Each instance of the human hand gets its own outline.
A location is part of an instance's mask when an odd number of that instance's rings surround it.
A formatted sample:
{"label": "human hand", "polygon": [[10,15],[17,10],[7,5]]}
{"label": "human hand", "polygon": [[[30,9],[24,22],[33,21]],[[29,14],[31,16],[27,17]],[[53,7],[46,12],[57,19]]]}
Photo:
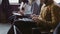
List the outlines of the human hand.
{"label": "human hand", "polygon": [[36,22],[39,20],[38,17],[39,16],[34,14],[30,16],[32,17],[31,18]]}
{"label": "human hand", "polygon": [[39,16],[35,14],[31,14],[32,15],[29,17],[34,18],[32,17],[37,17]]}
{"label": "human hand", "polygon": [[24,12],[25,11],[22,10],[18,11],[19,15],[20,13],[22,17],[24,14]]}

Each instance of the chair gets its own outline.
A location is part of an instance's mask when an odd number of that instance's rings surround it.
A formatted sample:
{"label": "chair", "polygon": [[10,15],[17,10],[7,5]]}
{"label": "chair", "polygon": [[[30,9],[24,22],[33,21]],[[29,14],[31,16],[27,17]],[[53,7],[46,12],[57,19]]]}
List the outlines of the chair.
{"label": "chair", "polygon": [[22,34],[22,32],[14,25],[13,24],[7,33],[8,34]]}

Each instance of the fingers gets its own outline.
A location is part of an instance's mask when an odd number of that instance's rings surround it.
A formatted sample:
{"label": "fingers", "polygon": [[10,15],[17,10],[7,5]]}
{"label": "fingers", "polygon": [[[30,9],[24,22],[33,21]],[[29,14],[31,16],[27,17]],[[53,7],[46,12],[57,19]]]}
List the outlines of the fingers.
{"label": "fingers", "polygon": [[24,15],[24,11],[22,10],[18,11],[19,14]]}
{"label": "fingers", "polygon": [[38,17],[33,17],[32,19],[36,22],[38,22]]}
{"label": "fingers", "polygon": [[33,17],[37,17],[39,16],[35,14],[31,14],[32,19]]}

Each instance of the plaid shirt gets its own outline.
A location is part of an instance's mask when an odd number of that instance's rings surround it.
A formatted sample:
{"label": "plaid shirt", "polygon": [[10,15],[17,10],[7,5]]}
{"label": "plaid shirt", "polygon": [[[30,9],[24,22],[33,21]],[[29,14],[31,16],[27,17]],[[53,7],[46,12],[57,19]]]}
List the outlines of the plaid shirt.
{"label": "plaid shirt", "polygon": [[37,26],[43,26],[43,28],[55,28],[58,23],[59,23],[60,19],[60,7],[56,6],[58,5],[53,4],[52,5],[44,6],[45,7],[41,8],[41,10],[40,14],[38,18],[40,21],[38,23],[40,24]]}

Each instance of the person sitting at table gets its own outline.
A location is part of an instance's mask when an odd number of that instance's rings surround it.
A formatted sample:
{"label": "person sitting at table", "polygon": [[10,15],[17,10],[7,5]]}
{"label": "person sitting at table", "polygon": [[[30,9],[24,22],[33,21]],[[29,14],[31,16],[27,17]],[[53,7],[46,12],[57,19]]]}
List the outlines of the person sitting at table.
{"label": "person sitting at table", "polygon": [[59,22],[60,18],[60,7],[57,5],[56,4],[53,0],[44,0],[44,2],[45,6],[41,8],[41,11],[39,17],[35,16],[34,15],[32,19],[36,22],[37,22],[37,26],[39,27],[43,27],[41,28],[46,32],[47,31],[51,31],[49,30],[54,29]]}
{"label": "person sitting at table", "polygon": [[22,16],[29,16],[28,13],[29,15],[31,11],[30,10],[31,7],[28,2],[24,2],[22,1],[20,5],[18,13],[19,11],[20,15],[22,12]]}
{"label": "person sitting at table", "polygon": [[[24,7],[25,10],[22,12],[25,16],[27,16],[28,18],[32,18],[33,15],[38,16],[40,12],[42,4],[43,5],[43,0],[39,0],[37,1],[37,0],[31,0],[28,2],[28,5],[30,4],[31,7],[29,7],[23,2],[23,4],[22,7]],[[39,3],[36,2],[40,1]],[[21,9],[20,7],[19,9]],[[30,1],[31,1],[31,2]],[[30,4],[31,3],[31,4]],[[21,6],[20,6],[21,7]],[[24,13],[23,12],[24,12]],[[22,16],[23,16],[23,15]]]}

